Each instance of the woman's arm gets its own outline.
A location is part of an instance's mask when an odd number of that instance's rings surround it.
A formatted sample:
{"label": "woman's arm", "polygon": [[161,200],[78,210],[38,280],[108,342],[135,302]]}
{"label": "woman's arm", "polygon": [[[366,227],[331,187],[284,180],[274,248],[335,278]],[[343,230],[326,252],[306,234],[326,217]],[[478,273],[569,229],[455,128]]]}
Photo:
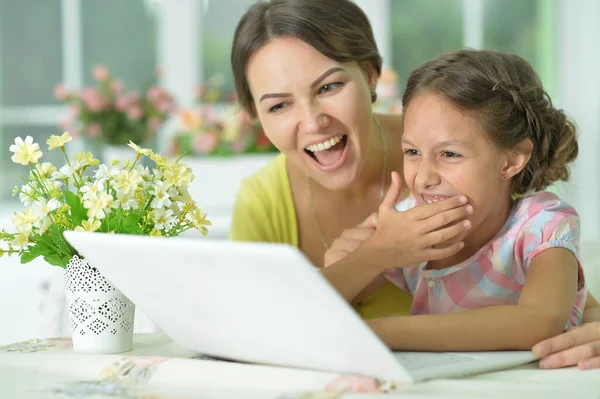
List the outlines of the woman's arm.
{"label": "woman's arm", "polygon": [[600,305],[590,292],[588,295],[584,312],[584,320],[585,324],[570,329],[566,332],[557,336],[541,342],[534,346],[533,351],[536,356],[543,358],[540,364],[541,368],[552,369],[576,365],[581,369],[587,369],[600,368]]}
{"label": "woman's arm", "polygon": [[375,319],[367,322],[383,341],[392,349],[446,351],[493,350],[529,350],[537,342],[561,333],[569,318],[577,293],[578,265],[576,258],[570,251],[562,248],[552,248],[539,253],[531,262],[524,287],[517,305],[494,306],[475,310],[439,315],[426,315]]}

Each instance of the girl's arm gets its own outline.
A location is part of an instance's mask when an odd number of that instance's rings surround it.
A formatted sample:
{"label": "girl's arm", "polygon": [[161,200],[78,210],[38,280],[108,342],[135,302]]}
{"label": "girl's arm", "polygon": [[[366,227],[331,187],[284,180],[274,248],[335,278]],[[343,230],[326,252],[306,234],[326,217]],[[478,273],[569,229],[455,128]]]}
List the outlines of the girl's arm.
{"label": "girl's arm", "polygon": [[583,321],[586,323],[600,321],[600,304],[591,293],[588,291],[583,317]]}
{"label": "girl's arm", "polygon": [[562,333],[571,313],[576,298],[578,279],[578,262],[571,251],[561,248],[551,248],[540,253],[531,261],[526,280],[517,305],[492,306],[475,310],[439,315],[427,315],[383,318],[366,321],[389,348],[399,350],[460,351],[483,350],[529,350],[538,342]]}

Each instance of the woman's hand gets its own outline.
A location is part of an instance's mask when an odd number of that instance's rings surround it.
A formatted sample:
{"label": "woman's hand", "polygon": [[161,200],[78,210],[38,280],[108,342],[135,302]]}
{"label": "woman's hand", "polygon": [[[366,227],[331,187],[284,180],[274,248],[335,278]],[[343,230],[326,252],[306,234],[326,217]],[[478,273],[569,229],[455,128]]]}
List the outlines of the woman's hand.
{"label": "woman's hand", "polygon": [[376,228],[371,237],[366,240],[365,245],[370,247],[376,255],[382,271],[388,268],[412,265],[425,261],[442,259],[450,256],[461,250],[464,245],[460,239],[471,226],[471,222],[463,219],[472,213],[473,209],[467,202],[467,198],[463,196],[454,197],[434,203],[422,205],[403,212],[398,211],[394,208],[401,193],[401,187],[400,178],[397,172],[392,172],[392,183],[378,211]]}
{"label": "woman's hand", "polygon": [[373,213],[356,227],[344,230],[339,238],[335,239],[329,249],[325,252],[324,265],[326,267],[337,262],[356,250],[361,244],[372,236],[375,231],[377,224],[377,213]]}
{"label": "woman's hand", "polygon": [[586,323],[570,329],[564,333],[539,343],[534,346],[532,350],[535,355],[541,358],[540,367],[544,369],[552,369],[576,365],[581,369],[587,369],[600,368],[600,322],[596,322]]}

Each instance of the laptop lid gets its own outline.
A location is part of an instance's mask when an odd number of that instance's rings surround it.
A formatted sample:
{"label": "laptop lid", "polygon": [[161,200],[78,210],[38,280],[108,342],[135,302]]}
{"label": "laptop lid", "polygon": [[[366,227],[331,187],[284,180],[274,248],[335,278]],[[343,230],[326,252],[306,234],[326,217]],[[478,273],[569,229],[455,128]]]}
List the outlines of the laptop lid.
{"label": "laptop lid", "polygon": [[240,361],[365,375],[387,380],[412,381],[411,376],[388,349],[298,249],[284,244],[252,243],[185,238],[171,238],[68,231],[63,234],[71,245],[141,309],[177,343],[189,349],[213,356]]}

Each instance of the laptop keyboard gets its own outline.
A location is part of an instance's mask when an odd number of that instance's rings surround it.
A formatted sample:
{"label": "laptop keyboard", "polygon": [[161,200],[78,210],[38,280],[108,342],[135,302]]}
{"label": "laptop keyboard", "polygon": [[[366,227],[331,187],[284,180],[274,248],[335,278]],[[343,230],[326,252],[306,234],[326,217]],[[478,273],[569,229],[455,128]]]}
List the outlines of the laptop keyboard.
{"label": "laptop keyboard", "polygon": [[416,352],[395,352],[394,354],[397,360],[399,360],[408,370],[417,370],[421,369],[441,366],[467,362],[475,360],[475,358],[464,354],[447,353]]}

